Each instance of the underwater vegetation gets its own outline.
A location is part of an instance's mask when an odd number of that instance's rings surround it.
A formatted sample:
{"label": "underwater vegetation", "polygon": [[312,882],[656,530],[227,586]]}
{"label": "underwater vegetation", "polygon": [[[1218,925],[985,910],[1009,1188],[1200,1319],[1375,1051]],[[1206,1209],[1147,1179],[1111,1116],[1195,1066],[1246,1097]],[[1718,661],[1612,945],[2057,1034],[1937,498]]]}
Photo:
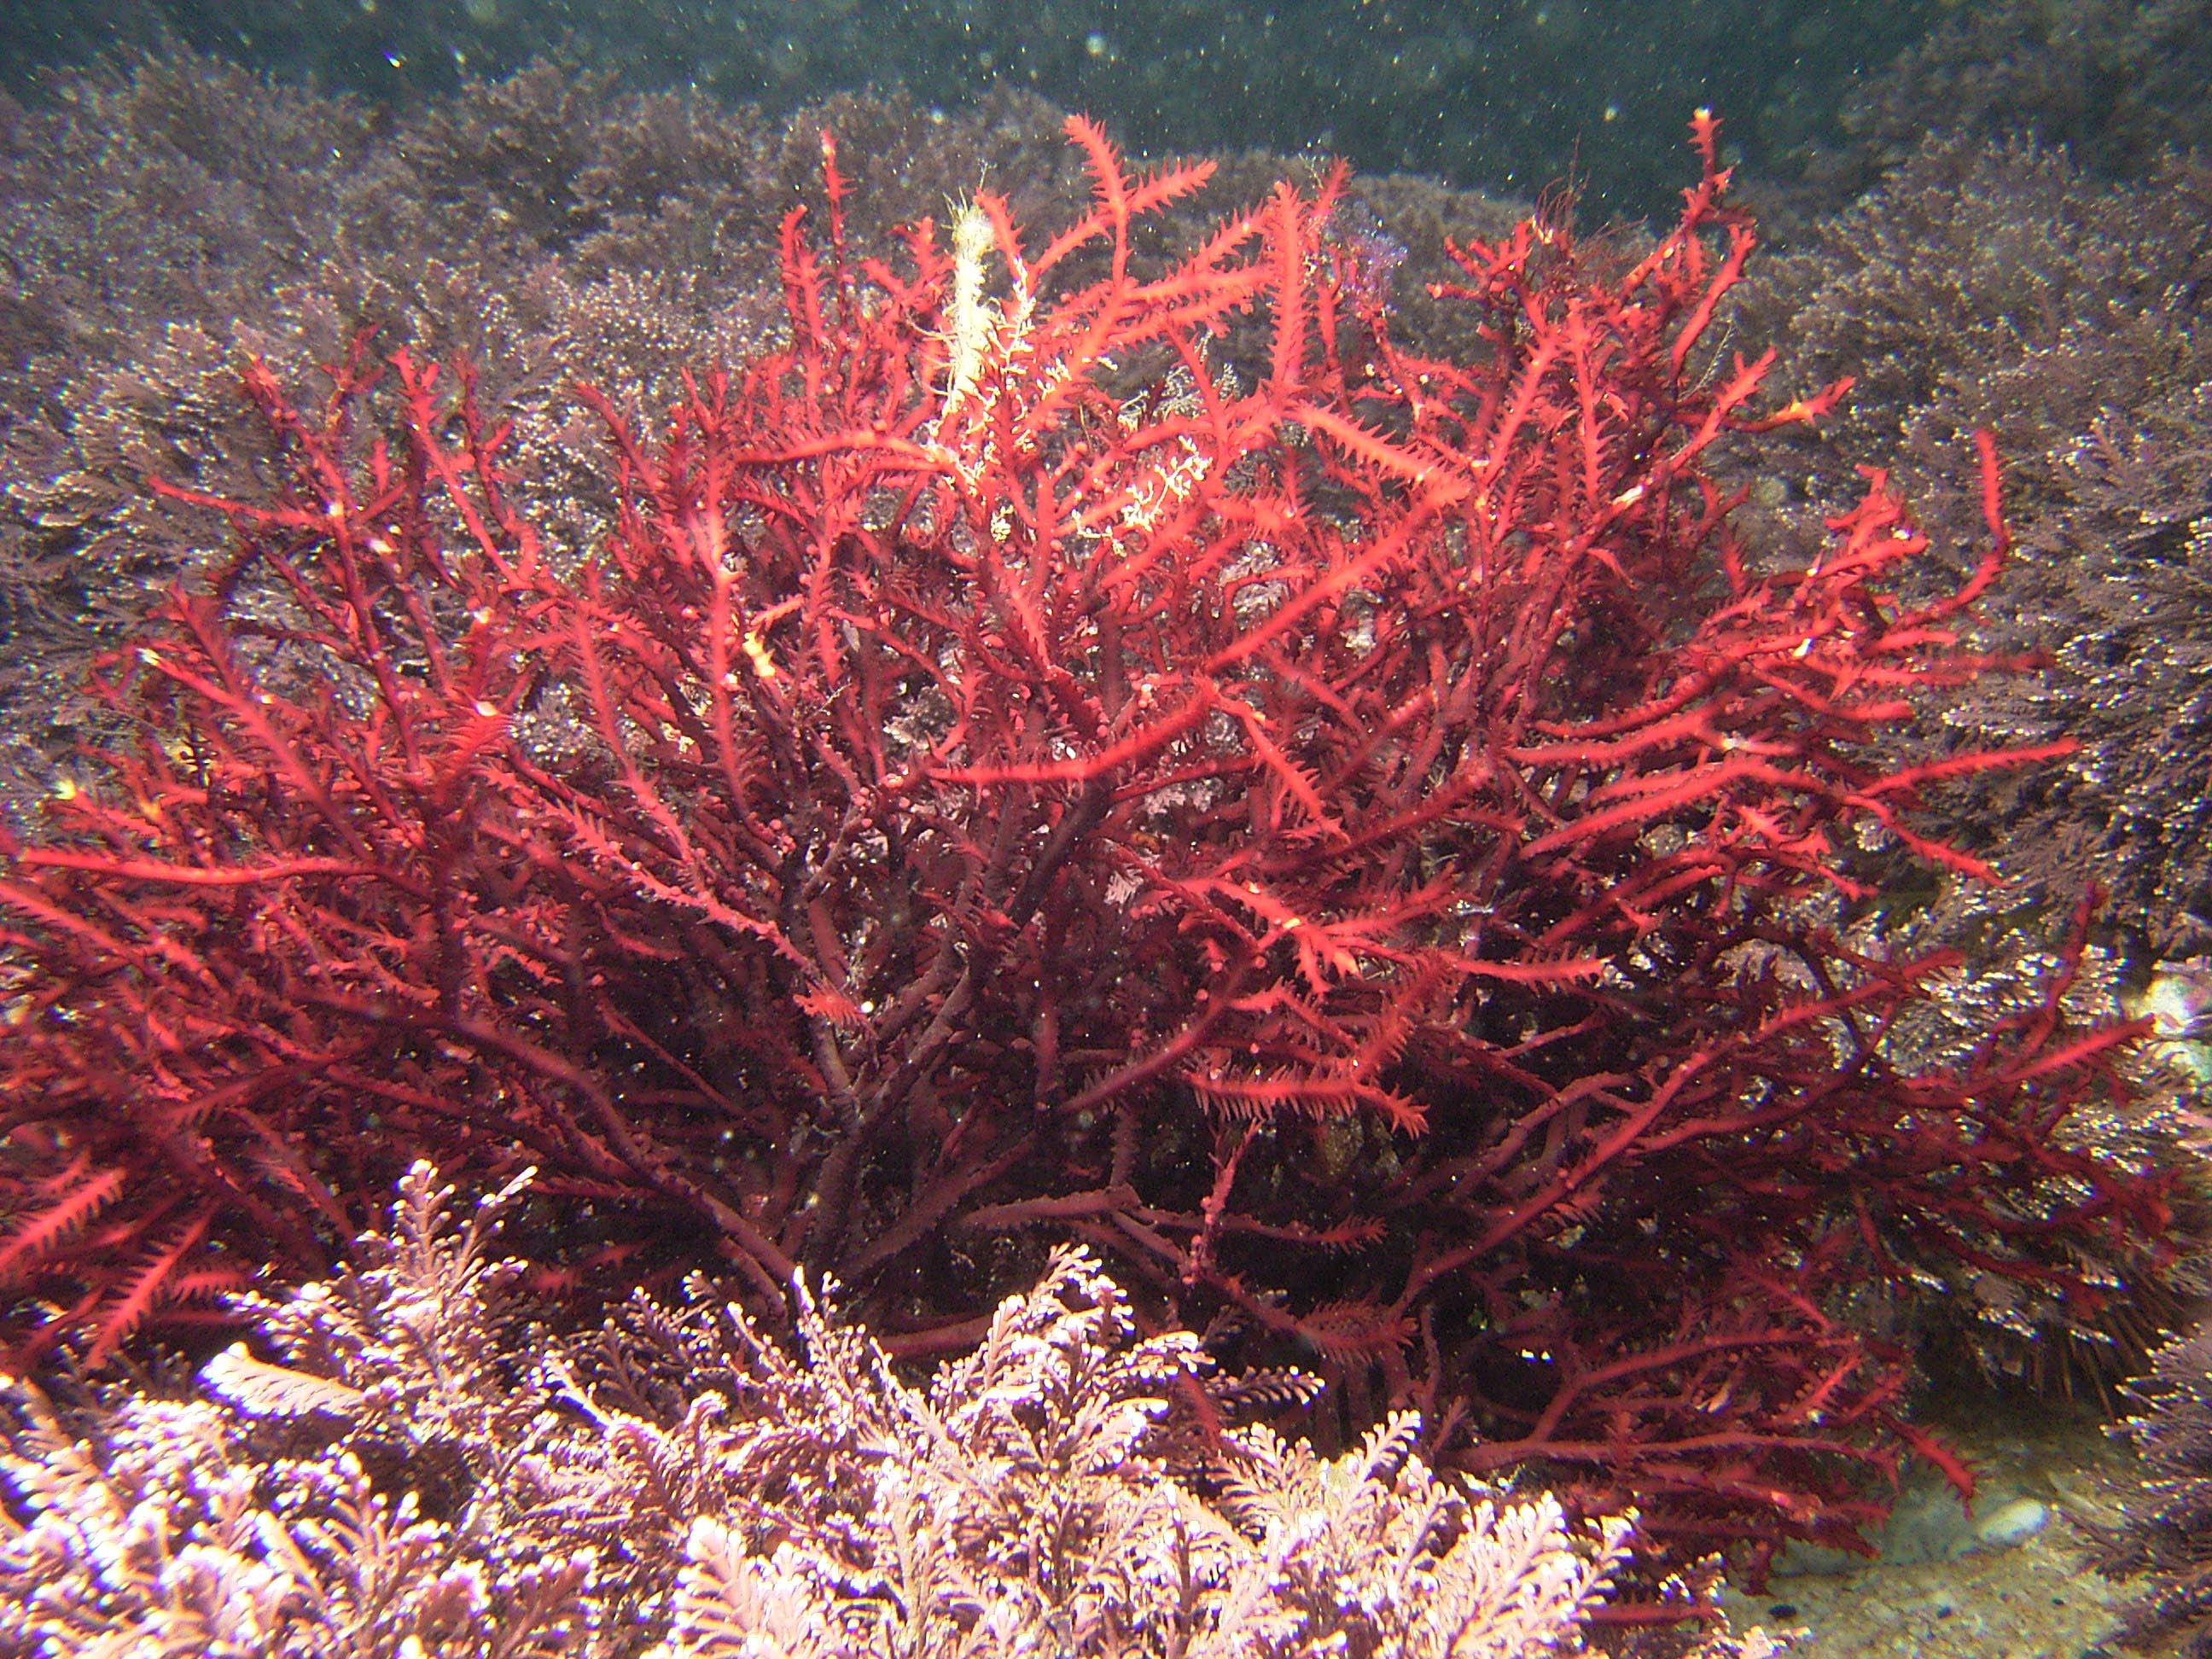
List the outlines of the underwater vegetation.
{"label": "underwater vegetation", "polygon": [[[0,1413],[0,1468],[19,1519],[0,1515],[0,1654],[189,1652],[221,1659],[331,1654],[483,1659],[491,1655],[820,1659],[878,1654],[1182,1655],[1295,1659],[1348,1651],[1382,1659],[1513,1659],[1573,1647],[1621,1561],[1626,1522],[1570,1524],[1553,1499],[1465,1492],[1433,1477],[1415,1450],[1418,1421],[1398,1416],[1334,1461],[1239,1419],[1319,1387],[1311,1376],[1220,1376],[1189,1333],[1135,1339],[1130,1303],[1085,1251],[1055,1250],[1036,1286],[1000,1304],[975,1352],[916,1387],[897,1379],[881,1349],[796,1285],[798,1344],[788,1350],[699,1285],[678,1304],[638,1295],[586,1335],[555,1344],[520,1317],[521,1262],[491,1255],[527,1176],[464,1209],[425,1165],[403,1175],[390,1219],[354,1242],[342,1274],[247,1306],[261,1357],[240,1342],[208,1362],[188,1395],[110,1400],[14,1381]],[[1766,1659],[1777,1648],[1757,1630],[1699,1642],[1696,1659]]]}
{"label": "underwater vegetation", "polygon": [[2137,183],[2100,182],[2064,152],[2018,142],[1996,148],[1949,134],[1929,139],[1802,247],[1765,264],[1745,313],[1758,336],[1787,342],[1779,373],[1807,381],[1856,374],[1849,406],[1742,480],[1802,524],[1797,552],[1810,557],[1820,506],[1847,501],[1869,456],[1893,468],[1939,546],[1963,541],[1979,505],[1952,481],[1957,449],[1976,428],[1992,429],[2007,462],[2007,511],[2019,550],[1977,624],[1984,649],[2046,653],[2042,672],[1988,678],[1960,696],[1942,717],[1958,741],[1978,748],[2070,738],[2076,751],[2055,764],[1965,780],[1943,805],[1954,833],[2057,907],[2093,879],[2105,892],[2101,927],[2129,939],[2136,969],[2201,954],[2212,939],[2212,173],[2201,154],[2168,154]]}
{"label": "underwater vegetation", "polygon": [[2125,1521],[2104,1533],[2098,1566],[2111,1575],[2148,1575],[2150,1584],[2134,1610],[2124,1635],[2133,1645],[2166,1645],[2195,1659],[2212,1650],[2212,1559],[2208,1559],[2206,1522],[2212,1516],[2212,1328],[2201,1320],[2157,1353],[2148,1372],[2130,1386],[2136,1412],[2112,1431],[2133,1447],[2142,1462],[2142,1492],[2130,1503]]}
{"label": "underwater vegetation", "polygon": [[1911,1356],[1846,1310],[1956,1265],[2087,1317],[2160,1255],[2165,1184],[2077,1145],[2069,1121],[2118,1097],[2124,1027],[2081,1027],[2060,1008],[2081,927],[2041,993],[1944,1066],[1900,1066],[1886,1040],[1953,959],[1869,954],[1836,926],[1871,854],[1980,878],[1987,867],[1916,827],[1921,793],[1942,781],[2057,757],[2067,744],[1898,758],[1919,698],[2008,665],[1960,641],[2007,550],[1994,447],[1979,447],[1987,551],[1960,585],[1903,598],[1928,549],[1878,471],[1808,563],[1750,569],[1711,457],[1832,410],[1840,384],[1768,407],[1765,360],[1721,362],[1705,337],[1755,246],[1699,117],[1700,173],[1672,230],[1640,252],[1581,243],[1554,218],[1457,247],[1437,298],[1464,310],[1480,350],[1426,356],[1394,339],[1385,281],[1328,231],[1343,179],[1277,189],[1163,264],[1141,258],[1146,223],[1204,185],[1204,165],[1132,174],[1094,125],[1070,121],[1091,200],[1062,228],[1031,233],[988,191],[887,253],[851,246],[835,147],[824,140],[825,212],[782,221],[783,337],[725,372],[702,366],[654,433],[598,390],[611,532],[576,547],[518,508],[507,425],[458,368],[357,343],[312,397],[253,361],[242,381],[271,457],[262,490],[157,489],[229,525],[234,548],[98,671],[118,741],[0,864],[0,1274],[22,1358],[69,1346],[95,1367],[146,1330],[189,1331],[251,1285],[325,1275],[415,1158],[486,1190],[534,1168],[542,1212],[515,1231],[535,1292],[590,1310],[705,1264],[773,1318],[803,1268],[902,1358],[963,1349],[1068,1240],[1110,1263],[1152,1327],[1188,1328],[1237,1365],[1308,1363],[1331,1384],[1322,1428],[1348,1445],[1395,1411],[1421,1413],[1431,1466],[1480,1476],[1531,1465],[1586,1515],[1635,1505],[1662,1559],[1731,1548],[1754,1570],[1784,1538],[1858,1543],[1901,1454],[1957,1462],[1903,1416]]}

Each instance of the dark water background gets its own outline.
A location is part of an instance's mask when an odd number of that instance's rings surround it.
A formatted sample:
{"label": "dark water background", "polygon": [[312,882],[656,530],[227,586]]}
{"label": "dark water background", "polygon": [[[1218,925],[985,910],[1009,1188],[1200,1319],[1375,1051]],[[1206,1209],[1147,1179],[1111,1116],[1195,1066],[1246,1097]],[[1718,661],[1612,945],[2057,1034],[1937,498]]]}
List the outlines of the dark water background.
{"label": "dark water background", "polygon": [[902,86],[924,100],[957,106],[999,78],[1095,114],[1139,149],[1326,150],[1371,173],[1413,169],[1526,198],[1572,174],[1598,212],[1663,210],[1683,176],[1680,140],[1688,112],[1702,103],[1723,112],[1735,150],[1757,169],[1782,172],[1844,137],[1838,118],[1856,87],[1959,9],[1939,0],[938,0],[896,5],[856,0],[27,0],[0,5],[0,86],[23,94],[42,70],[173,38],[277,76],[404,106],[471,75],[499,74],[550,52],[644,89],[693,85],[776,111],[842,89]]}

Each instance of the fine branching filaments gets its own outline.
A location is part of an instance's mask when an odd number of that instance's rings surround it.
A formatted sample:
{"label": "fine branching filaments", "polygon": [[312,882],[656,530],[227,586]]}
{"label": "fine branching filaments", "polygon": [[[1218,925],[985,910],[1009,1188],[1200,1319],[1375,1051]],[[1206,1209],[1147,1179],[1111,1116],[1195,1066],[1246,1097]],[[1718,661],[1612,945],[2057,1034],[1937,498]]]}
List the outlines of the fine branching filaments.
{"label": "fine branching filaments", "polygon": [[[916,1387],[796,1282],[798,1347],[782,1348],[702,1285],[680,1304],[637,1296],[594,1333],[556,1343],[520,1321],[514,1295],[527,1267],[491,1251],[528,1178],[465,1208],[426,1165],[404,1175],[390,1224],[356,1240],[347,1273],[251,1305],[254,1336],[209,1361],[188,1396],[63,1404],[26,1381],[11,1384],[0,1472],[0,1653],[83,1656],[163,1651],[259,1659],[481,1659],[520,1655],[671,1659],[859,1659],[859,1656],[1172,1655],[1297,1659],[1350,1651],[1389,1659],[1517,1659],[1572,1646],[1620,1560],[1626,1522],[1570,1526],[1553,1500],[1466,1493],[1438,1482],[1413,1449],[1419,1423],[1397,1416],[1334,1461],[1239,1419],[1310,1396],[1318,1382],[1296,1374],[1221,1377],[1187,1334],[1136,1340],[1127,1300],[1088,1252],[1056,1251],[1035,1288],[1000,1305],[975,1352]],[[1701,1659],[1763,1659],[1773,1648],[1759,1633],[1706,1643]]]}
{"label": "fine branching filaments", "polygon": [[1764,573],[1737,544],[1713,454],[1825,416],[1841,387],[1789,389],[1706,338],[1755,246],[1702,115],[1680,221],[1632,258],[1541,223],[1459,248],[1437,301],[1462,307],[1485,347],[1462,362],[1400,344],[1371,249],[1329,237],[1343,176],[1274,190],[1164,258],[1145,233],[1207,182],[1204,165],[1133,172],[1091,122],[1067,124],[1091,187],[1061,228],[1026,229],[991,191],[891,250],[856,245],[834,155],[820,211],[781,222],[782,343],[692,378],[656,430],[623,418],[624,387],[585,392],[603,428],[599,541],[559,546],[509,481],[514,434],[460,367],[357,345],[312,390],[250,362],[242,387],[272,454],[265,490],[159,486],[229,550],[99,672],[122,742],[52,807],[46,838],[0,850],[7,1030],[0,1066],[0,1277],[22,1359],[71,1348],[95,1367],[266,1274],[319,1281],[413,1158],[477,1191],[539,1169],[541,1210],[516,1246],[576,1317],[705,1267],[768,1320],[804,1270],[902,1358],[961,1352],[1065,1243],[1110,1265],[1154,1329],[1206,1330],[1229,1364],[1310,1366],[1329,1384],[1313,1425],[1330,1455],[1411,1411],[1433,1427],[1432,1464],[1480,1476],[1540,1461],[1585,1514],[1637,1510],[1662,1563],[1730,1546],[1753,1569],[1787,1538],[1861,1543],[1901,1455],[1956,1461],[1903,1417],[1911,1358],[1848,1314],[1961,1264],[2080,1325],[2154,1267],[2168,1220],[2160,1182],[2082,1147],[2069,1122],[2126,1094],[2112,1058],[2124,1036],[2069,1014],[2080,939],[1966,1053],[1921,1067],[1889,1040],[1949,964],[1863,948],[1830,923],[1885,879],[1979,881],[1990,872],[1924,830],[1922,790],[2064,747],[1912,758],[1916,704],[2001,665],[1960,643],[2007,546],[1995,455],[1979,457],[1984,541],[1960,586],[1914,598],[1928,546],[1878,474],[1802,566]]}

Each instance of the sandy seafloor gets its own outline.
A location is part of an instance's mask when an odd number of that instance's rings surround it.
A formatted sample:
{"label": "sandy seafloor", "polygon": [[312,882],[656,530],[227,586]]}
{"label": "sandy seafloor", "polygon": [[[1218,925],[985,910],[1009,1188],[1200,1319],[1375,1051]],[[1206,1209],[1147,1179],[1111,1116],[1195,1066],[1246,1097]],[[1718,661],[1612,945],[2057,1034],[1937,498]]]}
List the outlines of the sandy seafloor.
{"label": "sandy seafloor", "polygon": [[2090,1567],[2088,1532],[2116,1523],[2122,1498],[2136,1488],[2136,1459],[2090,1415],[2057,1407],[1979,1402],[1971,1410],[1925,1416],[1972,1464],[1979,1484],[1970,1510],[1931,1468],[1910,1468],[1876,1561],[1823,1560],[1820,1571],[1797,1571],[1787,1561],[1758,1595],[1732,1585],[1723,1602],[1735,1629],[1757,1625],[1774,1634],[1790,1633],[1792,1659],[2102,1659],[2127,1651],[2172,1654],[2173,1643],[2144,1650],[2123,1648],[2116,1634],[2134,1589]]}

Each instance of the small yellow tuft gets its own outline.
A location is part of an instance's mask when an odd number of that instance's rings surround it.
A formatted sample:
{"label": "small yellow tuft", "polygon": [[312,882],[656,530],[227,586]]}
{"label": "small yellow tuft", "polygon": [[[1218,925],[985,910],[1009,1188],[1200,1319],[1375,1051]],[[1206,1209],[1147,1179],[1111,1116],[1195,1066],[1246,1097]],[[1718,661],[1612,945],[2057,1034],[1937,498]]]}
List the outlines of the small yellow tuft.
{"label": "small yellow tuft", "polygon": [[971,393],[978,379],[994,323],[992,308],[984,298],[985,263],[996,240],[988,215],[972,198],[953,209],[951,239],[954,258],[952,289],[948,310],[949,380],[945,398],[945,410],[952,410]]}

